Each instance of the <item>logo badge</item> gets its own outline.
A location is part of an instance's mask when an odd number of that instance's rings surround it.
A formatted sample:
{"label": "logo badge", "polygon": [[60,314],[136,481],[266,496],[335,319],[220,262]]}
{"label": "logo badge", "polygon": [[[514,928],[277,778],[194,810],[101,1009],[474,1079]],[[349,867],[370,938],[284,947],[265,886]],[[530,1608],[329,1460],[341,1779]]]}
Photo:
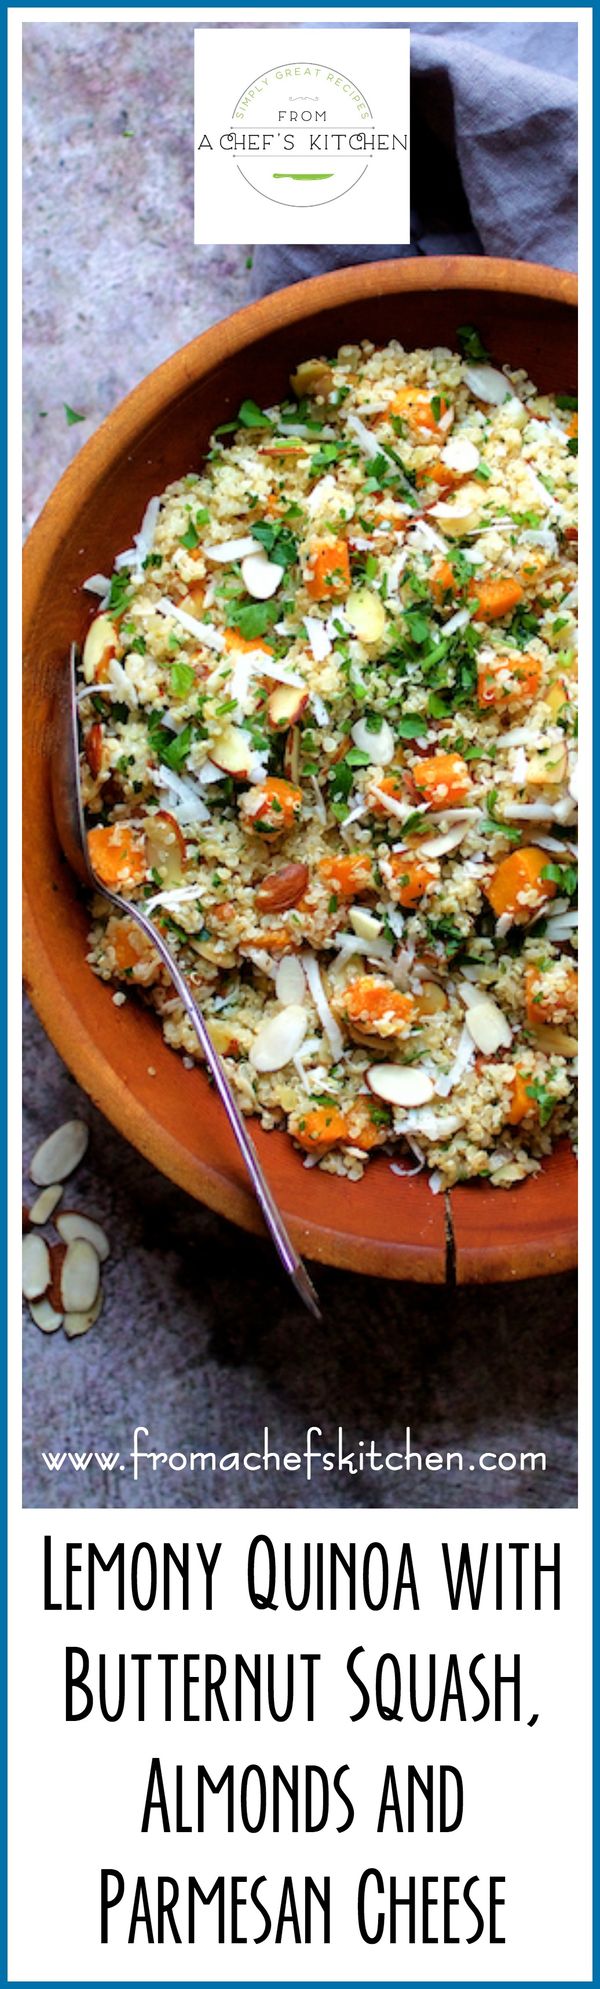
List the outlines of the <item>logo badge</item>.
{"label": "logo badge", "polygon": [[195,30],[196,70],[196,234],[196,242],[338,242],[403,243],[409,239],[409,30],[366,25],[310,27],[249,28],[224,16],[222,28],[209,25]]}

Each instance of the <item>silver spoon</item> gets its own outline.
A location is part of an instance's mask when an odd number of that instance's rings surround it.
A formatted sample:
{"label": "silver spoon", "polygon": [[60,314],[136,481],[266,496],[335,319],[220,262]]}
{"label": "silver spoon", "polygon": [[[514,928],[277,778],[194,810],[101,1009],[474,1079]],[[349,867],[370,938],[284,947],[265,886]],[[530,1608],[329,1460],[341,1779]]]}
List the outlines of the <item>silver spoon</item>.
{"label": "silver spoon", "polygon": [[80,785],[79,732],[76,672],[79,652],[72,646],[68,669],[62,677],[56,695],[54,743],[51,762],[52,797],[57,831],[67,861],[82,885],[100,892],[115,909],[126,912],[153,945],[165,965],[194,1030],[244,1160],[260,1209],[282,1264],[307,1309],[318,1319],[322,1317],[316,1292],[301,1257],[296,1252],[261,1167],[255,1148],[236,1102],[219,1055],[214,1046],[205,1021],[185,979],[162,934],[136,903],[108,889],[99,879],[90,861]]}

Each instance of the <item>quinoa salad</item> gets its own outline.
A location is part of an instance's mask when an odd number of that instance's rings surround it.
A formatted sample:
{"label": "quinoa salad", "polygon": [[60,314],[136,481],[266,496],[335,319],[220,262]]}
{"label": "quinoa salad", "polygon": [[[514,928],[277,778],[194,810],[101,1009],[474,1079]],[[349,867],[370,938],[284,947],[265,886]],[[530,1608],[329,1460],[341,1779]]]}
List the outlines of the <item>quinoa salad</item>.
{"label": "quinoa salad", "polygon": [[[132,548],[118,554],[111,579],[96,574],[85,584],[100,599],[84,645],[79,692],[83,788],[90,856],[99,881],[143,908],[166,934],[201,1008],[240,1106],[268,1129],[286,1129],[307,1164],[359,1180],[370,1159],[405,1176],[427,1166],[433,1192],[480,1176],[506,1188],[536,1172],[558,1137],[573,1130],[576,1063],[577,403],[569,393],[540,394],[525,372],[491,362],[474,327],[461,328],[458,352],[355,345],[300,363],[281,405],[261,407],[251,398],[214,432],[205,464],[150,500]],[[129,917],[96,896],[88,961],[122,1004],[135,993],[156,1010],[168,1044],[190,1065],[200,1055],[195,1035],[155,950]]]}

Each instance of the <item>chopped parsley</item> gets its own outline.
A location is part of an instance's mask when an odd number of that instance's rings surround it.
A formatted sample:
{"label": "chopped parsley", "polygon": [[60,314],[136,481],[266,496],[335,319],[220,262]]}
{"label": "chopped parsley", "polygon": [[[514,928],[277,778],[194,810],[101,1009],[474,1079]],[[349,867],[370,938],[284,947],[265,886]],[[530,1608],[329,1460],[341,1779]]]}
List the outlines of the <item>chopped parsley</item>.
{"label": "chopped parsley", "polygon": [[398,737],[406,739],[418,738],[427,731],[427,720],[423,715],[415,714],[408,714],[397,720],[394,730]]}
{"label": "chopped parsley", "polygon": [[285,569],[294,565],[298,558],[298,545],[294,534],[285,526],[264,521],[252,527],[252,536],[257,539],[273,562]]}
{"label": "chopped parsley", "polygon": [[220,425],[214,430],[215,436],[235,431],[240,427],[269,430],[273,430],[273,423],[252,399],[246,399],[239,408],[237,419]]}
{"label": "chopped parsley", "polygon": [[129,605],[132,597],[132,592],[130,584],[130,574],[128,569],[124,568],[112,575],[108,600],[106,606],[106,612],[111,615],[121,616]]}
{"label": "chopped parsley", "polygon": [[463,325],[457,329],[457,338],[461,355],[467,361],[489,361],[490,355],[482,341],[481,337],[476,328],[470,325]]}
{"label": "chopped parsley", "polygon": [[310,474],[319,474],[327,469],[337,461],[342,451],[343,445],[331,441],[320,444],[310,462]]}
{"label": "chopped parsley", "polygon": [[550,881],[556,884],[564,895],[571,897],[577,892],[578,884],[578,874],[576,865],[562,864],[550,862],[541,871],[542,880]]}
{"label": "chopped parsley", "polygon": [[198,547],[199,541],[198,534],[194,524],[191,520],[186,531],[180,538],[179,542],[181,546],[190,551],[194,550]]}
{"label": "chopped parsley", "polygon": [[162,725],[160,714],[152,712],[148,719],[148,734],[150,751],[157,756],[160,762],[175,772],[181,772],[186,760],[193,741],[193,728],[188,723],[179,734],[173,734]]}
{"label": "chopped parsley", "polygon": [[240,605],[232,605],[229,611],[230,624],[238,629],[243,637],[250,640],[264,636],[283,612],[281,606],[273,600]]}
{"label": "chopped parsley", "polygon": [[451,918],[444,916],[429,916],[426,921],[429,933],[432,938],[441,942],[449,958],[453,958],[465,945],[465,935],[461,933]]}
{"label": "chopped parsley", "polygon": [[481,822],[480,827],[482,833],[500,832],[512,842],[520,843],[522,839],[521,829],[511,826],[496,815],[495,810],[497,799],[497,790],[490,790],[486,800],[486,813]]}
{"label": "chopped parsley", "polygon": [[[556,1098],[545,1084],[540,1080],[532,1080],[526,1084],[526,1094],[538,1104],[540,1124],[542,1128],[547,1124],[558,1102]],[[552,1071],[548,1074],[550,1079],[556,1076],[556,1072]]]}
{"label": "chopped parsley", "polygon": [[182,661],[175,661],[171,667],[171,687],[176,697],[185,697],[194,685],[195,681],[195,669],[189,664]]}

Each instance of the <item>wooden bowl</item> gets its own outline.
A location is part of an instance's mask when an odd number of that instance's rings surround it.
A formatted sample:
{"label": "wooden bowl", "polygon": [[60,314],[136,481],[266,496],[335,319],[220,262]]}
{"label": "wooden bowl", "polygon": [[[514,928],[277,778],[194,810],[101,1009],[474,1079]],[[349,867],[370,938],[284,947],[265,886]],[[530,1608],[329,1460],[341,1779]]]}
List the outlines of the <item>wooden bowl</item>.
{"label": "wooden bowl", "polygon": [[[85,963],[88,913],[57,845],[50,798],[49,763],[53,687],[73,638],[82,638],[91,612],[81,581],[93,571],[111,571],[114,555],[131,540],[150,495],[199,465],[214,423],[228,418],[247,394],[268,405],[278,400],[297,361],[364,336],[381,343],[396,335],[407,346],[455,345],[458,325],[474,323],[497,361],[525,367],[541,389],[573,390],[576,368],[576,278],[541,266],[475,258],[434,258],[369,264],[317,277],[255,302],[174,354],[117,407],[69,467],[42,513],[26,546],[24,595],[25,971],[31,999],[49,1035],[84,1089],[125,1136],[165,1174],[198,1199],[250,1230],[261,1230],[260,1218],[218,1102],[200,1070],[188,1071],[165,1045],[155,1018],[132,1001],[119,1008]],[[476,1183],[434,1198],[423,1175],[401,1181],[384,1161],[374,1161],[360,1185],[306,1169],[285,1135],[254,1130],[260,1156],[299,1248],[313,1259],[373,1274],[431,1282],[510,1279],[550,1273],[573,1265],[576,1252],[575,1164],[569,1149],[557,1150],[536,1178],[506,1193]]]}

